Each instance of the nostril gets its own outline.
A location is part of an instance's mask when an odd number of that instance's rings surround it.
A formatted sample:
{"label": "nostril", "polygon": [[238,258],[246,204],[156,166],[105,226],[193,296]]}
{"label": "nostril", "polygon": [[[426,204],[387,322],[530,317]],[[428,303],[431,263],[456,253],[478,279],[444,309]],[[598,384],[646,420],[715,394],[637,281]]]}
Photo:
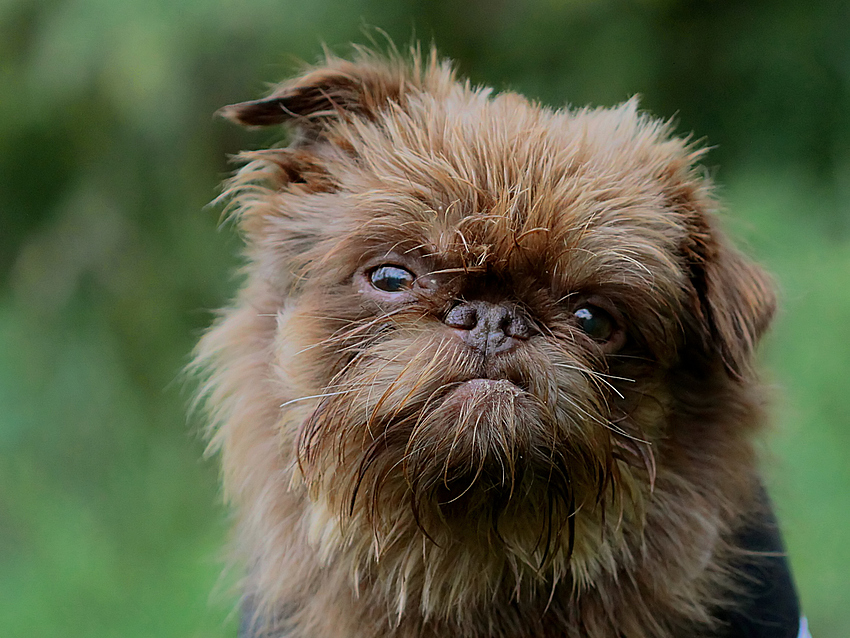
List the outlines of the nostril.
{"label": "nostril", "polygon": [[478,308],[474,304],[462,302],[452,308],[444,319],[444,323],[450,327],[467,330],[472,330],[478,325],[479,317]]}
{"label": "nostril", "polygon": [[499,305],[492,305],[488,307],[486,317],[489,332],[502,334],[508,337],[514,337],[522,339],[527,339],[530,335],[530,329],[527,322],[521,313],[516,308]]}
{"label": "nostril", "polygon": [[528,322],[526,320],[521,314],[515,312],[509,315],[506,325],[503,329],[506,335],[521,339],[528,339],[531,335],[531,329]]}
{"label": "nostril", "polygon": [[528,339],[531,335],[531,331],[526,320],[519,316],[513,316],[505,329],[505,334],[511,337],[515,337],[518,339]]}

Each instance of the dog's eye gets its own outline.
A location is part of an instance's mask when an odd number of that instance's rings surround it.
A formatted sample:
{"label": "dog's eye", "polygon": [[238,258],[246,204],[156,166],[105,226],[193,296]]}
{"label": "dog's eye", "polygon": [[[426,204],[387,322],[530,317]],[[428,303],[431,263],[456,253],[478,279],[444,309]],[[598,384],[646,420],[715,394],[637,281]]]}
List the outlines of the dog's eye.
{"label": "dog's eye", "polygon": [[372,286],[379,290],[387,292],[400,292],[411,289],[415,280],[415,275],[406,269],[397,266],[387,265],[383,265],[378,267],[371,271],[369,278]]}
{"label": "dog's eye", "polygon": [[578,322],[579,327],[594,340],[600,342],[606,342],[613,336],[617,328],[616,322],[608,312],[596,306],[590,305],[586,305],[577,309],[574,314]]}

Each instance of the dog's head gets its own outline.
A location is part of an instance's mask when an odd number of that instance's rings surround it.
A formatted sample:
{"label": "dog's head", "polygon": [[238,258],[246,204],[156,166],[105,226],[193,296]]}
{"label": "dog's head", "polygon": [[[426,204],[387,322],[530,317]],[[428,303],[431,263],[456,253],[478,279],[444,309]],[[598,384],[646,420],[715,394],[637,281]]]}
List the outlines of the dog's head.
{"label": "dog's head", "polygon": [[638,112],[634,100],[614,109],[549,110],[512,93],[498,94],[457,81],[449,67],[433,58],[420,65],[363,57],[355,63],[334,59],[279,87],[269,98],[225,107],[224,115],[246,126],[289,125],[295,133],[289,146],[242,154],[245,163],[225,193],[247,241],[248,279],[237,307],[223,318],[202,345],[213,367],[213,402],[226,404],[219,433],[230,488],[257,543],[254,554],[270,551],[271,539],[302,535],[328,565],[345,554],[357,579],[382,564],[387,587],[418,596],[417,605],[435,612],[459,605],[463,594],[485,597],[495,581],[574,578],[584,582],[619,560],[619,548],[640,537],[655,494],[698,476],[710,483],[722,464],[715,460],[741,436],[719,414],[744,408],[753,349],[773,313],[773,296],[764,274],[727,244],[716,228],[709,185],[695,166],[702,152],[672,135],[669,126]]}

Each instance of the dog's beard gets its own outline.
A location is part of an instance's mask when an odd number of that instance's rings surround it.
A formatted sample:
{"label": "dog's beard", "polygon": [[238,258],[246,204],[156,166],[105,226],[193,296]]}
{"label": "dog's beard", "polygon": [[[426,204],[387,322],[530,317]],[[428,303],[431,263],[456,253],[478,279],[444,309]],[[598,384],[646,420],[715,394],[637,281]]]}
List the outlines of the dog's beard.
{"label": "dog's beard", "polygon": [[299,430],[298,464],[311,493],[314,540],[326,557],[346,552],[356,580],[370,578],[383,582],[400,618],[408,604],[440,616],[465,613],[470,605],[488,600],[496,590],[509,590],[515,598],[534,597],[541,587],[551,587],[570,576],[574,587],[591,581],[597,570],[613,565],[625,518],[632,530],[639,529],[643,500],[652,476],[653,455],[634,413],[626,414],[615,407],[621,393],[582,348],[555,338],[540,338],[500,357],[483,357],[434,329],[393,318],[353,325],[323,342],[344,352],[335,375],[316,399],[318,405]]}

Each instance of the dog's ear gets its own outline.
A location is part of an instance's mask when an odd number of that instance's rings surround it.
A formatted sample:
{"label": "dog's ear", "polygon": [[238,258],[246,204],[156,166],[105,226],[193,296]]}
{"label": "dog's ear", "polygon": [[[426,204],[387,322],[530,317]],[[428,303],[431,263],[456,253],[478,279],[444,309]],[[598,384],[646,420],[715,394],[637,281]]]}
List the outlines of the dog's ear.
{"label": "dog's ear", "polygon": [[259,127],[291,122],[305,130],[320,131],[330,120],[354,115],[372,119],[378,111],[387,108],[390,103],[402,104],[407,89],[421,81],[419,73],[410,74],[406,72],[403,64],[396,61],[381,61],[365,58],[355,62],[329,57],[324,65],[280,85],[266,98],[231,105],[221,108],[218,114],[241,125]]}
{"label": "dog's ear", "polygon": [[729,373],[735,378],[745,375],[750,365],[756,345],[768,327],[775,311],[776,299],[773,282],[763,270],[733,247],[714,226],[712,215],[706,211],[692,208],[689,216],[690,228],[684,252],[690,268],[692,291],[692,313],[695,318],[703,348],[710,359],[719,356]]}
{"label": "dog's ear", "polygon": [[344,152],[351,151],[343,138],[330,136],[329,129],[334,123],[356,117],[374,121],[381,111],[397,106],[405,107],[409,92],[442,75],[449,81],[454,77],[448,63],[439,61],[434,50],[424,66],[418,50],[414,49],[409,63],[398,57],[382,57],[363,49],[353,62],[328,55],[324,65],[311,68],[301,75],[282,83],[266,98],[229,105],[219,110],[217,114],[243,126],[256,127],[289,124],[295,128],[295,134],[287,147],[243,153],[236,158],[250,164],[231,184],[243,189],[246,184],[264,183],[279,191],[291,186],[301,192],[329,192],[334,190],[334,180],[326,171],[327,148],[321,149],[321,142],[329,141]]}

